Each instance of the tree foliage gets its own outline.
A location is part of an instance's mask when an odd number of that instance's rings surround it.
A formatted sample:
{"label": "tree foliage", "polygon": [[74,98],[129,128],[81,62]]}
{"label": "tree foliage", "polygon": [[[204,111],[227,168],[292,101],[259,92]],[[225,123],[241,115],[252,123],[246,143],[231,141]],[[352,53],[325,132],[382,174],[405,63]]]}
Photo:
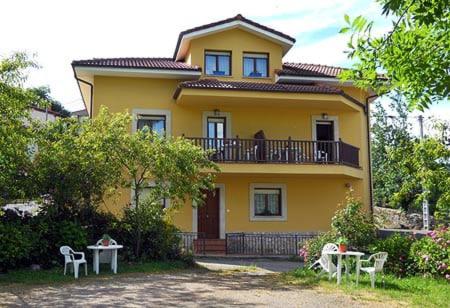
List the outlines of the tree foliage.
{"label": "tree foliage", "polygon": [[[379,36],[373,34],[372,29],[374,24],[361,16],[352,19],[347,15],[345,16],[346,26],[341,29],[342,33],[351,32],[348,54],[349,58],[356,60],[352,70],[345,71],[341,76],[344,80],[354,80],[356,85],[363,88],[373,88],[379,95],[395,89],[402,93],[407,99],[411,107],[422,109],[427,108],[431,103],[448,98],[450,91],[450,6],[448,0],[376,0],[381,4],[383,9],[382,14],[387,17],[391,16],[394,20],[391,31]],[[380,71],[384,75],[380,78]]]}
{"label": "tree foliage", "polygon": [[373,120],[372,129],[372,142],[371,146],[373,167],[374,200],[376,205],[403,209],[407,211],[420,211],[424,198],[429,202],[431,213],[435,213],[440,218],[449,217],[450,201],[450,150],[442,138],[436,138],[429,136],[421,140],[414,137],[411,133],[410,116],[405,101],[398,97],[394,97],[394,99],[390,104],[389,113],[380,102],[376,103],[374,111],[371,115]]}
{"label": "tree foliage", "polygon": [[392,161],[392,157],[388,155],[394,148],[403,148],[408,146],[412,139],[411,132],[411,126],[409,122],[409,114],[406,102],[399,96],[393,95],[388,107],[390,110],[390,114],[379,101],[375,103],[371,116],[372,127],[371,128],[371,149],[374,193],[373,196],[375,204],[379,206],[395,206],[390,203],[393,194],[399,191],[401,185],[406,180],[405,175],[401,173],[397,165],[398,161]]}
{"label": "tree foliage", "polygon": [[29,146],[32,141],[32,131],[29,125],[25,125],[30,122],[29,113],[29,108],[32,103],[37,101],[37,97],[29,90],[24,88],[23,84],[26,80],[26,70],[30,68],[36,67],[36,64],[32,61],[23,53],[17,53],[0,61],[0,205],[9,199],[22,198],[26,194],[25,189],[28,187],[27,182],[27,176],[30,166],[30,148]]}
{"label": "tree foliage", "polygon": [[30,90],[36,97],[53,111],[58,113],[63,117],[70,117],[71,113],[62,106],[62,104],[51,96],[51,92],[49,87],[45,86],[39,86],[41,87],[31,88]]}

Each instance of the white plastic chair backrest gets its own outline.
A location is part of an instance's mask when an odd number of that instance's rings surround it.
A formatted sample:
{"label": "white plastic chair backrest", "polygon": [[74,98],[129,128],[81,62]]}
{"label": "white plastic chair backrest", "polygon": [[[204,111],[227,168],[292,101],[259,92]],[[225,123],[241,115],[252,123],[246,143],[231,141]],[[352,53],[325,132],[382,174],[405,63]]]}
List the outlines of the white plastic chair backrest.
{"label": "white plastic chair backrest", "polygon": [[[109,245],[117,245],[117,243],[114,239],[110,239],[109,243],[111,244]],[[102,246],[102,239],[101,239],[97,241],[96,245],[99,246],[99,245]]]}
{"label": "white plastic chair backrest", "polygon": [[388,254],[387,252],[378,252],[380,253],[376,253],[370,256],[368,260],[370,260],[374,259],[374,264],[375,272],[381,272],[383,269],[384,264],[387,260]]}
{"label": "white plastic chair backrest", "polygon": [[[326,252],[334,252],[338,250],[338,248],[336,244],[330,243],[326,243],[322,249],[322,253],[320,258],[319,261],[323,269],[328,270],[329,266],[328,262],[329,260],[327,255]],[[332,263],[331,264],[331,268],[333,272],[336,270],[336,266]]]}
{"label": "white plastic chair backrest", "polygon": [[60,248],[60,252],[63,256],[64,254],[65,262],[67,263],[72,261],[74,256],[73,253],[75,251],[68,246],[61,246]]}

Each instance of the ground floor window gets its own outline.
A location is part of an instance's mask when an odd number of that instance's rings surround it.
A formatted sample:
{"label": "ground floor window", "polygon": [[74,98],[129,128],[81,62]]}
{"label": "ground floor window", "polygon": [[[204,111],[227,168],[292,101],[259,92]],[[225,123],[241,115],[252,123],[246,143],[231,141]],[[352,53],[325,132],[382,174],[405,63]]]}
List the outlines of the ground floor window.
{"label": "ground floor window", "polygon": [[255,184],[250,185],[250,210],[251,220],[285,220],[287,207],[286,202],[286,188],[284,184]]}
{"label": "ground floor window", "polygon": [[254,188],[254,206],[255,216],[281,216],[282,212],[281,201],[281,189],[274,189]]}

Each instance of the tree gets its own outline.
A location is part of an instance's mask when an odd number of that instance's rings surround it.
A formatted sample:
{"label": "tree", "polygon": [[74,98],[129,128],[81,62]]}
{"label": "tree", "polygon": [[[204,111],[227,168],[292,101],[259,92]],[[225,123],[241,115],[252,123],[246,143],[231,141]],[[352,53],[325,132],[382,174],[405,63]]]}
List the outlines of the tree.
{"label": "tree", "polygon": [[373,171],[374,203],[379,206],[395,206],[390,203],[392,195],[397,192],[405,179],[405,175],[401,173],[398,167],[399,161],[391,159],[390,152],[396,148],[406,148],[413,138],[410,132],[411,128],[408,122],[409,114],[406,103],[399,95],[392,95],[389,105],[390,112],[387,111],[380,102],[376,102],[371,115],[372,119],[371,135],[371,151]]}
{"label": "tree", "polygon": [[[351,32],[348,54],[350,59],[356,60],[352,70],[347,70],[340,75],[343,80],[353,80],[357,86],[364,88],[373,88],[379,95],[396,89],[405,96],[411,107],[415,107],[422,110],[434,102],[447,99],[450,92],[450,6],[448,0],[377,0],[383,7],[382,15],[394,17],[392,29],[387,33],[377,36],[372,33],[373,23],[360,16],[351,20],[349,16],[345,16],[347,26],[341,29],[341,33]],[[378,75],[381,71],[383,76]]]}
{"label": "tree", "polygon": [[[205,190],[213,189],[214,172],[218,171],[218,167],[209,160],[207,153],[184,138],[178,137],[163,137],[153,133],[146,128],[131,134],[127,130],[118,135],[119,140],[117,144],[113,144],[110,150],[111,156],[124,170],[124,178],[129,181],[123,184],[134,191],[133,205],[138,211],[141,204],[141,196],[144,187],[148,187],[149,181],[153,182],[151,191],[146,202],[150,204],[159,203],[161,199],[170,198],[170,204],[172,208],[178,208],[189,199],[198,204],[202,204]],[[139,257],[141,253],[141,228],[140,215],[136,215],[137,228],[135,254]],[[108,120],[111,114],[104,107],[98,116]]]}
{"label": "tree", "polygon": [[42,87],[38,87],[30,89],[31,92],[34,93],[41,103],[41,105],[43,101],[45,105],[49,106],[51,111],[57,112],[63,117],[70,117],[71,113],[63,107],[61,103],[53,98],[51,96],[51,92],[49,87],[45,86],[40,86]]}
{"label": "tree", "polygon": [[450,218],[450,150],[437,139],[428,138],[408,143],[406,147],[398,148],[393,148],[389,154],[390,160],[398,162],[396,167],[398,172],[403,175],[403,180],[399,187],[398,191],[392,195],[392,203],[400,205],[408,204],[410,208],[416,209],[420,209],[424,199],[427,199],[430,205],[430,213],[435,213],[440,218]]}
{"label": "tree", "polygon": [[27,193],[27,175],[30,169],[31,158],[29,145],[31,144],[33,135],[31,127],[25,124],[30,122],[29,113],[29,107],[34,102],[40,102],[35,94],[29,90],[25,89],[23,85],[27,78],[26,71],[27,69],[36,67],[36,64],[28,58],[26,54],[22,53],[16,53],[7,58],[0,60],[0,205],[11,199],[24,198]]}
{"label": "tree", "polygon": [[110,157],[110,149],[120,140],[118,136],[127,131],[129,123],[127,115],[123,114],[108,115],[108,119],[102,114],[98,117],[81,122],[71,118],[59,119],[54,122],[36,123],[36,142],[38,150],[33,161],[33,168],[32,177],[35,189],[34,196],[48,196],[57,211],[57,215],[65,214],[70,217],[79,218],[85,210],[96,209],[106,195],[114,192],[116,188],[120,187],[123,179],[120,165]]}

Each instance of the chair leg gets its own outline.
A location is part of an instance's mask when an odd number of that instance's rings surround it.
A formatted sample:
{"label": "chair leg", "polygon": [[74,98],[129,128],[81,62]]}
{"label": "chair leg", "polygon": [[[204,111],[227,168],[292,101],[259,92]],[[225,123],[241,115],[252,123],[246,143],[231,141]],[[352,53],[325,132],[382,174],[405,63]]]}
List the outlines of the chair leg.
{"label": "chair leg", "polygon": [[75,263],[73,264],[74,268],[74,275],[76,279],[78,279],[79,269],[79,264],[77,263]]}
{"label": "chair leg", "polygon": [[64,275],[66,275],[67,263],[65,263],[64,266]]}
{"label": "chair leg", "polygon": [[375,273],[373,272],[374,273],[370,273],[371,287],[374,288],[375,288]]}
{"label": "chair leg", "polygon": [[84,263],[85,271],[85,276],[87,276],[88,275],[87,270],[87,262]]}

